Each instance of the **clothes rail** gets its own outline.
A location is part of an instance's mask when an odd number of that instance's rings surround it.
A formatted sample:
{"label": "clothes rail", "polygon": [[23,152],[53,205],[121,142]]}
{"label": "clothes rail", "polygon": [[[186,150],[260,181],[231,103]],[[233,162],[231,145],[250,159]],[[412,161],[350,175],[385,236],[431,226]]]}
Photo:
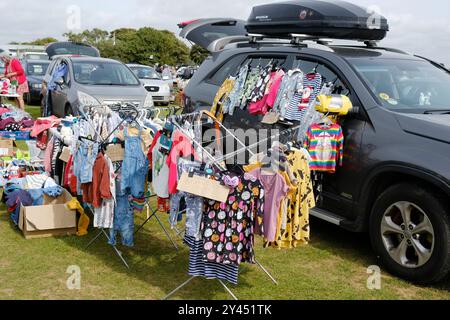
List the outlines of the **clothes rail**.
{"label": "clothes rail", "polygon": [[286,130],[279,133],[263,139],[253,144],[237,150],[231,153],[225,155],[221,158],[217,160],[221,162],[222,162],[234,157],[245,152],[250,152],[249,148],[250,149],[254,149],[252,148],[258,147],[263,143],[267,142],[276,138],[277,138],[291,134],[297,130],[301,128],[301,126],[297,126]]}
{"label": "clothes rail", "polygon": [[[204,115],[208,117],[212,122],[216,124],[216,130],[217,129],[221,128],[222,129],[227,133],[227,137],[229,136],[233,137],[238,144],[245,148],[246,146],[244,142],[243,142],[239,139],[227,128],[212,114],[208,111],[202,110],[204,111],[200,111],[189,114],[185,114],[171,117],[171,119],[175,119],[176,122],[178,118],[179,119],[186,119],[190,117],[194,117],[197,115],[201,117]],[[252,156],[256,155],[251,151],[249,151]],[[217,128],[218,125],[219,128]]]}
{"label": "clothes rail", "polygon": [[[178,123],[178,119],[181,121],[190,117],[201,115],[206,115],[214,121],[216,122],[234,137],[237,141],[241,141],[227,129],[213,116],[208,112],[201,111],[185,115],[170,118],[170,120],[174,126],[182,132],[187,138],[191,140],[193,144],[200,148],[204,153],[212,162],[210,165],[213,165],[222,172],[226,171],[226,168],[220,163],[224,160],[217,159],[212,155],[203,147],[201,142],[196,141],[187,133],[182,124]],[[191,282],[194,279],[198,276],[191,276],[189,279],[172,291],[166,296],[161,300],[166,300],[168,299]],[[277,281],[272,275],[259,261],[255,259],[255,263],[269,278],[275,285],[279,285]],[[233,298],[234,300],[238,300],[238,299],[227,285],[221,280],[217,279],[218,281],[226,290]],[[244,148],[248,148],[247,147],[241,142],[244,146]]]}
{"label": "clothes rail", "polygon": [[[135,106],[131,104],[122,104],[120,105],[116,105],[115,107],[118,113],[122,112],[125,114],[121,121],[119,125],[110,132],[107,138],[103,139],[99,133],[98,137],[100,138],[99,144],[103,146],[107,145],[110,138],[124,123],[128,121],[135,122],[139,125],[136,120],[139,115],[139,113]],[[100,229],[99,233],[89,242],[85,249],[86,250],[96,242],[102,235],[106,238],[109,244],[110,238],[107,233],[105,229]],[[153,213],[154,213],[152,217],[154,217],[158,220],[159,224],[169,239],[177,250],[179,249],[176,244],[170,236],[166,229],[152,208]],[[112,245],[113,249],[117,255],[123,263],[127,269],[131,269],[130,268],[127,262],[124,258],[122,252],[118,249],[116,245]],[[93,107],[94,111],[101,111],[108,112],[110,115],[113,111],[108,107]],[[96,132],[95,127],[91,122],[92,121],[83,110],[84,116],[86,120]],[[151,206],[147,199],[146,206],[150,210]],[[89,207],[93,213],[94,212],[90,207]],[[142,227],[138,230],[142,229],[143,225]]]}

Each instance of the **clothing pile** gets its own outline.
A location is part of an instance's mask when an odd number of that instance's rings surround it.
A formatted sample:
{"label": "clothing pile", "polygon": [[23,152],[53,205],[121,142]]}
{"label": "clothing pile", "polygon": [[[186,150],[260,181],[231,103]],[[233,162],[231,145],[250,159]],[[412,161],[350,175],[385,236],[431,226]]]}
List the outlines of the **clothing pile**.
{"label": "clothing pile", "polygon": [[[44,195],[55,199],[63,194],[63,188],[57,184],[53,178],[52,178],[39,167],[31,166],[29,162],[24,160],[13,160],[7,167],[1,169],[0,186],[3,190],[3,197],[2,202],[6,204],[11,219],[15,225],[19,225],[19,218],[21,206],[40,206],[44,204]],[[81,216],[79,220],[77,235],[82,236],[86,235],[89,224],[89,219],[85,214],[81,206],[77,200],[73,199],[68,205],[71,209],[78,210]]]}
{"label": "clothing pile", "polygon": [[0,131],[17,132],[23,131],[24,132],[30,132],[34,124],[34,121],[29,114],[13,106],[7,105],[0,105]]}

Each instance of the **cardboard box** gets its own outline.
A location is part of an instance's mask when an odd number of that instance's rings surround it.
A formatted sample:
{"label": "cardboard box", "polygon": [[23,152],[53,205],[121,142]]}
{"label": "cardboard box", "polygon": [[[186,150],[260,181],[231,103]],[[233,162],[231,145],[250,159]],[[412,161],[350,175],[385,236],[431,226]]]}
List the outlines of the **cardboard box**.
{"label": "cardboard box", "polygon": [[21,209],[19,219],[19,228],[23,233],[26,239],[43,238],[48,237],[72,235],[76,234],[77,230],[76,221],[76,210],[69,210],[65,204],[70,201],[71,201],[72,197],[68,191],[64,189],[60,197],[54,198],[50,197],[44,194],[44,205],[40,206],[22,206]]}
{"label": "cardboard box", "polygon": [[13,140],[4,139],[0,139],[0,157],[9,157],[14,155],[14,144]]}

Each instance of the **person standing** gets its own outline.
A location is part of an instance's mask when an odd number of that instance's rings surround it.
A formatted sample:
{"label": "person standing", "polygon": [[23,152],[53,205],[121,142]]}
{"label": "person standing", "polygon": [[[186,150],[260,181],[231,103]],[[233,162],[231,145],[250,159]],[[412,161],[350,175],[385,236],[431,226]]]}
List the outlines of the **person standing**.
{"label": "person standing", "polygon": [[25,72],[19,60],[10,56],[5,53],[0,54],[0,58],[5,65],[5,73],[2,75],[0,75],[0,79],[8,79],[12,81],[16,80],[18,84],[17,91],[18,97],[16,98],[18,107],[23,110],[25,109],[25,105],[23,95],[29,92],[28,82],[26,76]]}

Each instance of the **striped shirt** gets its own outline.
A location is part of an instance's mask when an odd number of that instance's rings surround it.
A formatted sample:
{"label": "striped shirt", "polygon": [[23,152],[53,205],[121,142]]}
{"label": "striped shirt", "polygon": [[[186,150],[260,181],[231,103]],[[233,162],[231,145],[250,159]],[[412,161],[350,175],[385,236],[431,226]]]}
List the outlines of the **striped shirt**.
{"label": "striped shirt", "polygon": [[313,74],[308,74],[304,75],[303,82],[303,86],[301,94],[297,93],[295,94],[290,102],[285,118],[292,121],[302,121],[306,112],[308,108],[312,107],[314,103],[316,98],[320,92],[322,84],[322,76],[317,73]]}
{"label": "striped shirt", "polygon": [[198,241],[193,237],[189,236],[185,236],[184,242],[190,247],[189,274],[191,276],[199,277],[203,277],[207,279],[217,279],[226,281],[236,285],[238,284],[238,280],[239,268],[238,266],[207,262],[203,261],[203,240]]}
{"label": "striped shirt", "polygon": [[312,160],[310,164],[310,170],[315,171],[328,172],[335,173],[337,165],[342,166],[343,160],[343,154],[344,138],[341,126],[338,124],[334,124],[328,128],[323,127],[317,124],[313,124],[308,130],[305,144],[311,156]]}

